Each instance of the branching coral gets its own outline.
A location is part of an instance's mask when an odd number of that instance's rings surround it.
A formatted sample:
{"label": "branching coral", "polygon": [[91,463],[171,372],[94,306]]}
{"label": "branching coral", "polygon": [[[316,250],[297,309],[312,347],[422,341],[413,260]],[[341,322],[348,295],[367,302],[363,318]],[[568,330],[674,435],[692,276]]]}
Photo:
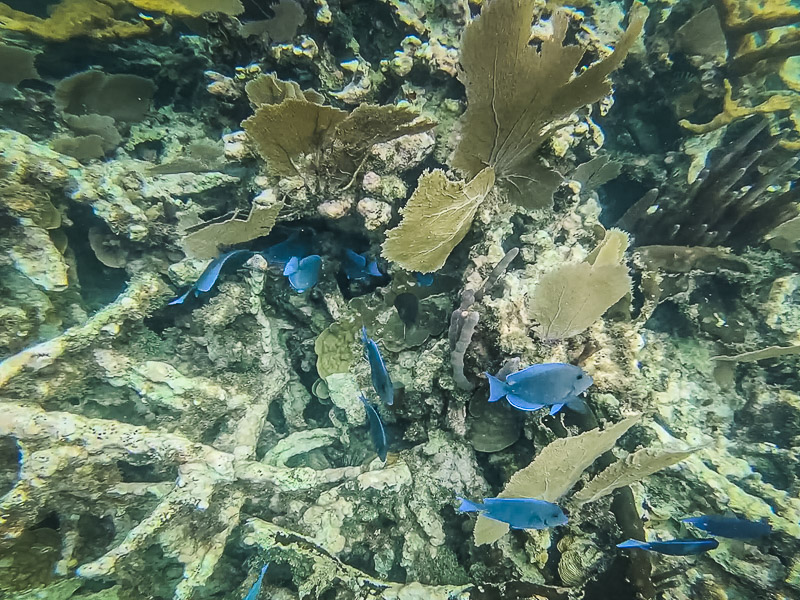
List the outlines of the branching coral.
{"label": "branching coral", "polygon": [[763,102],[753,107],[744,106],[732,98],[732,87],[729,81],[724,80],[725,96],[723,102],[723,111],[706,124],[696,124],[684,119],[680,121],[680,125],[692,133],[701,134],[716,130],[736,121],[755,115],[772,113],[789,110],[798,103],[798,99],[788,95],[773,95]]}
{"label": "branching coral", "polygon": [[780,224],[797,215],[798,187],[774,190],[776,186],[784,185],[783,181],[797,161],[796,157],[783,158],[775,147],[779,140],[762,134],[766,126],[763,121],[753,125],[731,144],[725,146],[723,155],[702,171],[689,189],[662,194],[657,190],[652,190],[629,209],[616,225],[631,233],[638,243],[697,246],[727,245],[737,247],[760,242],[762,238]]}
{"label": "branching coral", "polygon": [[783,59],[800,54],[800,36],[797,29],[784,27],[800,22],[800,11],[788,0],[768,0],[761,2],[750,0],[714,0],[714,4],[720,15],[728,46],[732,70],[742,73],[751,72],[762,60],[775,59]]}
{"label": "branching coral", "polygon": [[619,66],[638,37],[648,13],[645,8],[637,4],[631,13],[630,25],[618,42],[614,52],[575,76],[574,72],[584,55],[584,49],[578,45],[564,44],[569,22],[566,12],[557,9],[551,20],[552,35],[536,44],[530,44],[532,22],[536,3],[532,0],[497,0],[486,5],[479,16],[466,28],[462,42],[460,78],[466,87],[468,105],[462,121],[462,136],[453,158],[453,166],[473,177],[488,165],[494,168],[499,181],[507,188],[510,199],[529,204],[536,183],[531,174],[535,153],[557,128],[559,120],[585,105],[599,100],[612,90],[607,76]]}

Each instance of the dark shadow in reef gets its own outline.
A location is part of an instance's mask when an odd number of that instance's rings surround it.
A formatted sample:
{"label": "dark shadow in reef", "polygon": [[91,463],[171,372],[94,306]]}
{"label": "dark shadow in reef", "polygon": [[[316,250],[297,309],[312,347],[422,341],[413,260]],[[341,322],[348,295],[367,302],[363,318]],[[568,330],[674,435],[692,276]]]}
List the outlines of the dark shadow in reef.
{"label": "dark shadow in reef", "polygon": [[125,270],[108,267],[99,261],[90,246],[86,232],[92,227],[105,227],[104,222],[93,214],[92,210],[89,206],[73,204],[69,209],[68,216],[74,225],[64,228],[68,241],[68,246],[73,251],[77,267],[77,278],[80,285],[80,294],[89,309],[95,311],[114,301],[125,288],[128,278]]}

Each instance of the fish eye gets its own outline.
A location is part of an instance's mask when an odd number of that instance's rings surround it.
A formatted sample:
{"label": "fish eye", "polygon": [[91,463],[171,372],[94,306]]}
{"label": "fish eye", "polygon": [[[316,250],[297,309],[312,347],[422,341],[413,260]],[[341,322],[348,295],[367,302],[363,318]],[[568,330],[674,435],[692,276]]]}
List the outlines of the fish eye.
{"label": "fish eye", "polygon": [[583,378],[583,374],[578,374],[576,378],[577,380],[581,380]]}

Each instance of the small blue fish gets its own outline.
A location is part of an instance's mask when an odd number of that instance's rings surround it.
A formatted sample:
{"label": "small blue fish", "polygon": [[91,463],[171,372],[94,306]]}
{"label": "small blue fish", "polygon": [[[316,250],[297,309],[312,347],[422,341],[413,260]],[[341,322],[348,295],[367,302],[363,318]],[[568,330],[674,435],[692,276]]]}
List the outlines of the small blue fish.
{"label": "small blue fish", "polygon": [[261,253],[270,265],[284,267],[294,257],[302,258],[308,255],[311,250],[311,245],[310,232],[303,230],[295,230],[290,233],[287,239],[266,249]]}
{"label": "small blue fish", "polygon": [[371,438],[379,458],[385,462],[387,457],[388,445],[384,427],[379,415],[375,408],[370,404],[362,393],[358,396],[364,405],[367,415]]}
{"label": "small blue fish", "polygon": [[457,498],[461,501],[459,512],[478,512],[485,517],[506,523],[513,529],[543,529],[566,524],[568,520],[560,507],[552,503],[531,498],[485,498],[482,504],[461,498]]}
{"label": "small blue fish", "polygon": [[268,563],[262,567],[259,577],[256,581],[252,586],[243,600],[256,600],[260,592],[264,576],[270,563]]}
{"label": "small blue fish", "polygon": [[361,336],[365,351],[365,355],[369,362],[371,371],[371,378],[374,389],[385,405],[392,405],[394,398],[394,388],[390,377],[377,345],[375,341],[368,337],[366,327],[362,327]]}
{"label": "small blue fish", "polygon": [[414,272],[417,283],[420,287],[428,287],[432,285],[434,281],[434,277],[433,273],[426,273]]}
{"label": "small blue fish", "polygon": [[668,555],[681,556],[699,554],[712,550],[718,547],[719,543],[717,540],[709,538],[707,539],[683,539],[664,541],[644,542],[633,539],[629,539],[622,543],[617,545],[618,548],[637,548]]}
{"label": "small blue fish", "polygon": [[711,535],[735,539],[755,539],[767,536],[771,533],[771,526],[765,522],[751,521],[734,517],[729,517],[714,515],[706,515],[702,516],[692,517],[682,519],[683,522],[691,524],[700,529],[705,531]]}
{"label": "small blue fish", "polygon": [[195,283],[184,294],[168,303],[170,305],[183,304],[186,299],[193,293],[194,297],[198,297],[202,293],[208,292],[214,287],[223,267],[234,257],[246,260],[255,253],[249,250],[236,250],[221,255],[212,261],[206,268]]}
{"label": "small blue fish", "polygon": [[371,276],[376,277],[382,277],[383,275],[378,268],[377,261],[373,260],[368,262],[367,253],[359,254],[349,249],[345,249],[345,255],[342,266],[346,276],[349,280],[360,281],[367,279]]}
{"label": "small blue fish", "polygon": [[305,257],[301,260],[297,257],[293,257],[287,262],[282,275],[288,277],[290,284],[294,290],[301,293],[306,291],[315,285],[318,281],[322,263],[322,258],[318,255],[313,255]]}
{"label": "small blue fish", "polygon": [[489,402],[495,402],[506,396],[511,406],[524,411],[534,411],[547,406],[551,407],[550,414],[554,415],[565,406],[578,412],[584,412],[588,410],[584,402],[578,396],[593,384],[593,379],[579,367],[573,365],[560,363],[546,363],[534,365],[510,375],[503,381],[487,373],[490,385],[490,393]]}

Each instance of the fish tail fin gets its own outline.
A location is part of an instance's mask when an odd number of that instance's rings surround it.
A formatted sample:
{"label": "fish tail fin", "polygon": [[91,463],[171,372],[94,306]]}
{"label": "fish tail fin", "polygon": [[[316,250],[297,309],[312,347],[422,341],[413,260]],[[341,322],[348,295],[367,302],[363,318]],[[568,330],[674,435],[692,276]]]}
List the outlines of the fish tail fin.
{"label": "fish tail fin", "polygon": [[495,402],[505,397],[508,393],[508,389],[507,384],[496,377],[486,372],[486,375],[489,381],[490,387],[490,396],[488,400],[490,402]]}
{"label": "fish tail fin", "polygon": [[262,568],[259,577],[259,579],[262,580],[269,566],[269,563],[266,563]]}
{"label": "fish tail fin", "polygon": [[458,509],[459,512],[478,512],[484,510],[484,509],[481,505],[464,498],[458,497],[457,498],[461,503]]}
{"label": "fish tail fin", "polygon": [[367,272],[372,276],[379,277],[383,276],[378,267],[377,261],[373,259],[369,264],[367,268]]}
{"label": "fish tail fin", "polygon": [[195,288],[190,288],[187,292],[168,303],[168,307],[169,306],[180,304],[183,304],[193,290]]}
{"label": "fish tail fin", "polygon": [[295,256],[290,259],[286,264],[283,273],[284,276],[290,276],[298,272],[299,266],[299,258]]}
{"label": "fish tail fin", "polygon": [[565,404],[571,410],[583,414],[588,414],[590,411],[589,407],[583,399],[577,397],[571,400]]}
{"label": "fish tail fin", "polygon": [[368,341],[368,336],[366,326],[362,326],[361,331],[361,339],[362,343],[366,345]]}
{"label": "fish tail fin", "polygon": [[637,548],[646,549],[649,545],[648,543],[633,539],[629,539],[617,545],[618,548]]}

